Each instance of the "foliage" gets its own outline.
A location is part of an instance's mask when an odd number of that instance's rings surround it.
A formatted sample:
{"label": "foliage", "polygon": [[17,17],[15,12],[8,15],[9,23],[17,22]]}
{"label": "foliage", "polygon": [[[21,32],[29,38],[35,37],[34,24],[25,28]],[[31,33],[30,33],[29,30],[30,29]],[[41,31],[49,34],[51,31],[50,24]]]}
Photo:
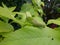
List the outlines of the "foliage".
{"label": "foliage", "polygon": [[[0,5],[0,45],[60,45],[60,27],[57,28],[57,27],[54,29],[48,27],[47,25],[53,23],[59,25],[60,25],[60,18],[56,19],[57,20],[53,19],[49,20],[48,21],[46,25],[42,18],[43,14],[44,16],[45,14],[43,11],[42,6],[44,6],[44,2],[43,2],[40,0],[32,0],[32,3],[29,3],[29,1],[26,0],[24,1],[27,1],[27,2],[23,4],[20,11],[18,12],[16,12],[14,11],[16,7],[7,7],[3,2],[2,4],[2,8]],[[19,28],[15,30],[14,26],[17,27],[16,24],[20,25],[19,26]],[[15,24],[13,27],[14,22]]]}

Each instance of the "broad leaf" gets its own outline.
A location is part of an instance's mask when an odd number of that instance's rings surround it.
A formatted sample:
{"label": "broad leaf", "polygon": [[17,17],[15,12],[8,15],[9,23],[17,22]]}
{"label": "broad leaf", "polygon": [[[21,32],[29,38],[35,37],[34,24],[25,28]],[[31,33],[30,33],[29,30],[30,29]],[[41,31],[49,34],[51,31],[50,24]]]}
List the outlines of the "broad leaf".
{"label": "broad leaf", "polygon": [[[27,26],[21,29],[6,35],[6,38],[2,41],[1,41],[0,45],[60,45],[60,34],[59,36],[60,32],[59,30],[55,31],[57,30],[53,30],[49,28],[47,28],[47,27],[42,29],[41,27],[41,29],[34,27]],[[48,31],[48,29],[49,29],[49,30]]]}

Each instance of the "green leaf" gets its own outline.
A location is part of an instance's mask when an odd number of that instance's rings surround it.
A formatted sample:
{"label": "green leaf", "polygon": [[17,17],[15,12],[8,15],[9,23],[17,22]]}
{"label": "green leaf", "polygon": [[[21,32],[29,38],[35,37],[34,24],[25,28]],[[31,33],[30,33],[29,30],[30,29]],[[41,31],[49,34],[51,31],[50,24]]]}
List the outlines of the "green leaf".
{"label": "green leaf", "polygon": [[2,22],[8,23],[9,20],[10,19],[3,16],[0,16],[0,18],[4,21]]}
{"label": "green leaf", "polygon": [[39,12],[41,16],[44,14],[43,10],[41,6],[41,5],[44,6],[44,3],[40,0],[32,0],[32,1],[34,5],[35,10]]}
{"label": "green leaf", "polygon": [[14,30],[12,26],[10,24],[2,22],[1,20],[0,23],[0,33],[3,32],[10,32]]}
{"label": "green leaf", "polygon": [[37,9],[37,11],[40,13],[41,17],[44,13],[42,9],[41,7],[41,9]]}
{"label": "green leaf", "polygon": [[56,27],[58,28],[55,28],[55,30],[60,30],[60,27]]}
{"label": "green leaf", "polygon": [[37,16],[39,14],[37,12],[33,7],[31,3],[25,3],[27,4],[23,4],[23,6],[21,8],[21,12],[30,12],[32,16]]}
{"label": "green leaf", "polygon": [[6,17],[10,19],[14,18],[15,14],[13,13],[3,4],[3,7],[0,7],[0,15]]}
{"label": "green leaf", "polygon": [[11,12],[15,10],[14,9],[17,7],[12,7],[8,9],[11,11]]}
{"label": "green leaf", "polygon": [[[19,15],[25,15],[25,16],[22,16],[22,20],[21,20],[19,20],[14,17],[18,12],[13,12],[11,11],[15,8],[14,7],[10,8],[10,9],[3,4],[3,7],[0,7],[0,16],[7,17],[5,18],[11,19],[17,23],[20,23],[18,24],[23,25],[24,21],[23,20],[25,20],[25,19],[26,15],[24,14],[19,12]],[[24,17],[25,18],[23,18],[23,17]]]}
{"label": "green leaf", "polygon": [[32,1],[34,5],[38,5],[39,8],[41,4],[41,0],[32,0]]}
{"label": "green leaf", "polygon": [[45,27],[46,26],[41,17],[35,16],[37,17],[27,17],[28,22],[29,22],[33,25],[39,27]]}
{"label": "green leaf", "polygon": [[55,20],[53,19],[49,20],[47,24],[49,24],[53,23],[59,25],[60,25],[60,18],[59,18]]}
{"label": "green leaf", "polygon": [[40,29],[35,27],[29,26],[27,26],[23,28],[11,33],[6,35],[6,37],[2,42],[1,40],[0,45],[60,45],[60,30],[53,30],[47,27],[42,29],[43,28]]}

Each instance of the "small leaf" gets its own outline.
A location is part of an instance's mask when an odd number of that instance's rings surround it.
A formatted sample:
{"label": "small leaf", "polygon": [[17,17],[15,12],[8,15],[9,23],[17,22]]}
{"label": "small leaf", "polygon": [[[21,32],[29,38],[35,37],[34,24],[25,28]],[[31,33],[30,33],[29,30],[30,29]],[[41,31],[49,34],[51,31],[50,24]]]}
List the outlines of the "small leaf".
{"label": "small leaf", "polygon": [[14,9],[17,7],[12,7],[8,9],[11,11],[11,12],[15,10]]}
{"label": "small leaf", "polygon": [[[27,17],[26,16],[24,13],[25,16],[22,16],[22,17],[22,20],[19,20],[14,17],[18,12],[16,13],[17,12],[13,12],[7,7],[3,4],[3,7],[0,7],[0,16],[7,17],[5,18],[11,19],[17,23],[20,23],[18,24],[23,25],[24,22],[22,21],[26,18],[23,18],[23,17]],[[19,11],[19,16],[21,14],[21,15],[23,14],[21,13]],[[13,10],[12,7],[11,9]]]}
{"label": "small leaf", "polygon": [[10,24],[2,22],[1,20],[0,22],[0,32],[9,32],[14,30],[12,26]]}
{"label": "small leaf", "polygon": [[53,20],[55,19],[52,19],[48,21],[47,25],[53,23],[59,25],[60,25],[60,20],[59,19]]}
{"label": "small leaf", "polygon": [[41,4],[41,0],[32,0],[32,1],[34,5],[38,5],[39,8]]}

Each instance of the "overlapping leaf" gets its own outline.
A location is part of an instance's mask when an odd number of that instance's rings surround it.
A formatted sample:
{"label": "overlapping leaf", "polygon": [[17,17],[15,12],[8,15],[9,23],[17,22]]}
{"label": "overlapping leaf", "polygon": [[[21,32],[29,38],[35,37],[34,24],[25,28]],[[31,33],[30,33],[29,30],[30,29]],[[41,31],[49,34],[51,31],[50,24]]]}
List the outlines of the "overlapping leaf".
{"label": "overlapping leaf", "polygon": [[[60,28],[56,28],[55,30],[48,28],[44,22],[43,22],[42,18],[38,16],[37,10],[41,13],[42,15],[41,11],[42,13],[42,8],[40,7],[41,5],[41,0],[32,0],[35,7],[31,6],[33,5],[29,3],[25,3],[21,8],[21,11],[19,12],[12,12],[15,8],[16,7],[8,8],[3,4],[3,7],[0,7],[0,17],[3,16],[1,17],[6,17],[7,19],[11,19],[17,23],[21,25],[25,25],[23,26],[22,27],[22,28],[14,32],[11,32],[10,31],[14,30],[12,26],[10,24],[2,22],[1,20],[0,23],[0,32],[9,32],[11,33],[9,33],[4,35],[5,34],[1,34],[5,37],[0,43],[0,45],[60,45]],[[60,19],[56,20],[50,20],[49,19],[48,24],[53,23],[60,25],[59,22],[60,24]],[[19,15],[17,17],[13,17],[17,14]],[[22,19],[20,19],[21,16]],[[36,10],[34,9],[38,9]],[[40,9],[41,9],[41,10],[40,11]],[[43,27],[43,28],[42,29],[42,27]],[[0,39],[1,39],[1,38],[0,37]]]}
{"label": "overlapping leaf", "polygon": [[23,4],[23,6],[21,8],[21,12],[30,12],[32,16],[37,16],[38,14],[36,10],[35,11],[31,3],[25,3],[27,4]]}
{"label": "overlapping leaf", "polygon": [[[5,18],[11,19],[17,23],[20,23],[18,24],[23,25],[23,23],[25,21],[25,17],[27,16],[25,14],[16,12],[11,12],[16,8],[14,7],[9,8],[7,7],[3,4],[3,7],[0,7],[0,16],[7,17]],[[21,16],[21,15],[23,16],[21,18],[23,19],[21,20],[19,20],[14,17],[17,13],[18,14]],[[24,17],[23,15],[24,15],[25,15]],[[24,20],[24,21],[23,21],[22,20]]]}
{"label": "overlapping leaf", "polygon": [[12,14],[12,10],[11,12],[3,3],[3,7],[0,7],[0,15],[5,17],[10,18],[8,19],[14,18],[15,14],[13,12]]}
{"label": "overlapping leaf", "polygon": [[[0,44],[1,45],[60,45],[60,35],[59,37],[60,31],[58,29],[58,31],[50,29],[51,28],[44,28],[42,29],[41,27],[41,29],[34,27],[27,26],[19,30],[17,30],[17,31],[6,35],[6,37]],[[48,29],[49,29],[49,30],[48,31]]]}

